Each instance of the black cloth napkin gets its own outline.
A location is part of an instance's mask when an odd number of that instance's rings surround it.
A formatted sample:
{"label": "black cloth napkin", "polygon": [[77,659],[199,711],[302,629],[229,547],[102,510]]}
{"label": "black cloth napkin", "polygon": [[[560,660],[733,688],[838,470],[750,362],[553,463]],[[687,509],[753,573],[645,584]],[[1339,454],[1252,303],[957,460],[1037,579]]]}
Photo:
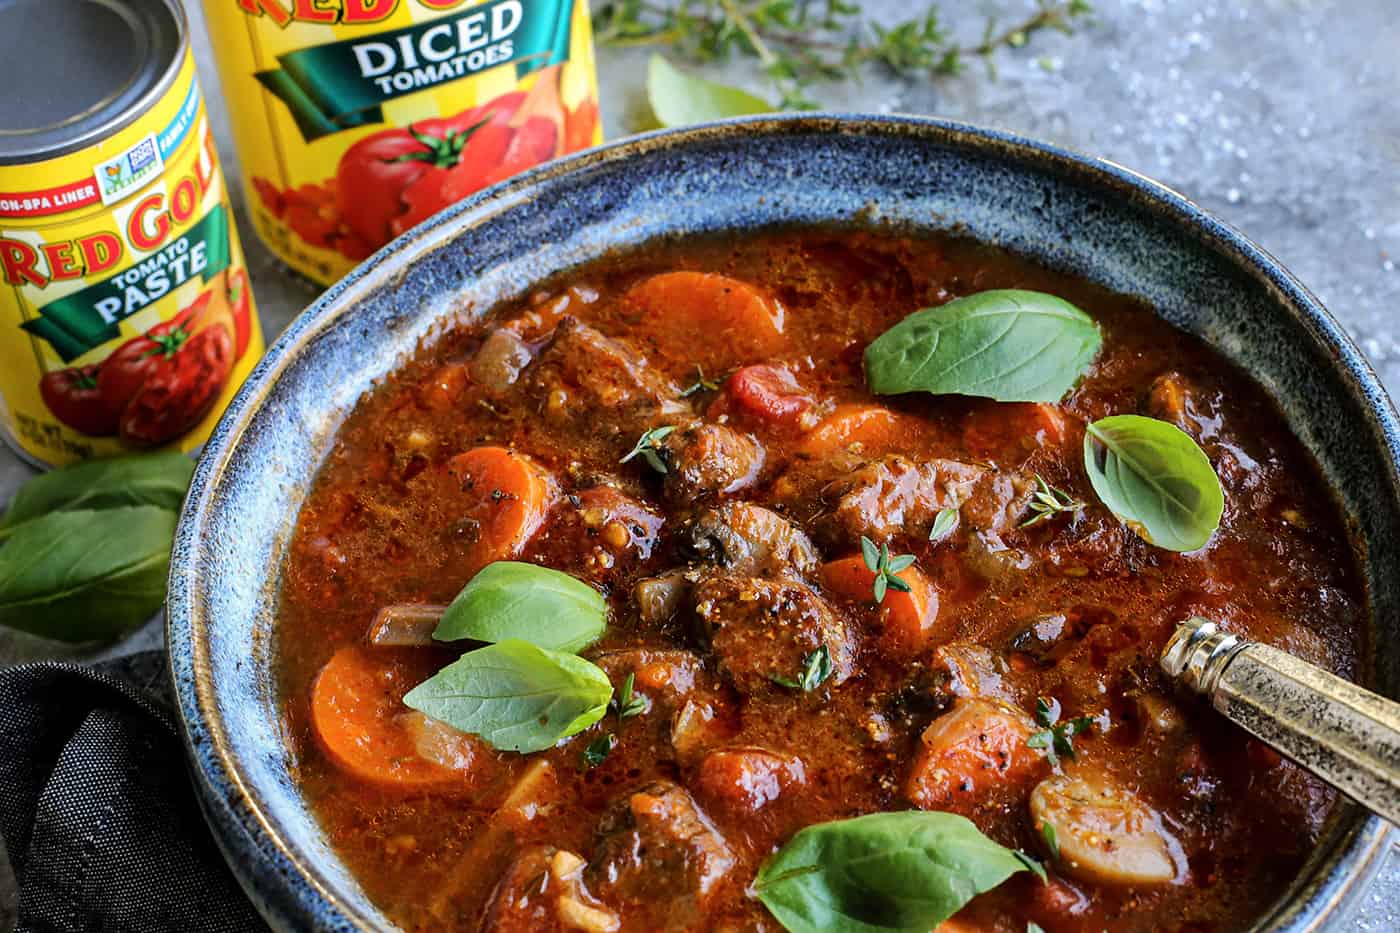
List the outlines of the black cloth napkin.
{"label": "black cloth napkin", "polygon": [[[36,663],[0,670],[0,831],[17,886],[18,932],[25,933],[96,931],[103,933],[217,933],[266,929],[226,866],[200,813],[171,710],[165,662],[161,652],[145,652],[93,669],[62,663]],[[7,930],[15,904],[0,877],[0,931]]]}

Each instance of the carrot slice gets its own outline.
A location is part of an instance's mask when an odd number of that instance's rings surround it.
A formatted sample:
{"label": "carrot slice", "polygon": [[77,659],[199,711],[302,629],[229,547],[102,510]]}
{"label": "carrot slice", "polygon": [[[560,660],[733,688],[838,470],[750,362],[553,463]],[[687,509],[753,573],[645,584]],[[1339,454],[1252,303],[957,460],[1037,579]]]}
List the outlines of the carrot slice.
{"label": "carrot slice", "polygon": [[539,528],[547,513],[551,496],[551,483],[546,473],[527,458],[500,447],[481,447],[457,455],[448,462],[448,470],[459,483],[464,505],[462,516],[476,531],[471,563],[477,569],[491,562],[515,556]]}
{"label": "carrot slice", "polygon": [[[402,697],[423,677],[413,666],[394,659],[392,653],[350,645],[339,650],[320,671],[313,685],[311,704],[312,727],[322,747],[336,765],[361,780],[387,787],[409,790],[462,782],[462,769],[448,767],[421,756],[408,719],[414,713],[402,704]],[[459,732],[454,737],[454,759],[466,767],[487,753],[478,740]]]}
{"label": "carrot slice", "polygon": [[690,271],[657,274],[632,287],[623,298],[647,315],[639,332],[668,356],[698,364],[715,373],[778,354],[785,347],[783,305],[753,285],[723,275]]}
{"label": "carrot slice", "polygon": [[[939,604],[937,592],[919,568],[910,566],[896,575],[911,587],[909,592],[888,589],[880,606],[881,633],[878,640],[888,653],[907,656],[917,654],[928,645],[934,636]],[[820,572],[822,584],[829,591],[846,600],[867,603],[873,600],[874,574],[858,555],[832,561],[823,565]]]}
{"label": "carrot slice", "polygon": [[839,450],[855,448],[859,444],[860,452],[871,455],[892,451],[908,444],[910,439],[927,428],[919,418],[897,413],[881,406],[854,403],[839,406],[806,437],[798,448],[799,453],[812,458],[821,459]]}

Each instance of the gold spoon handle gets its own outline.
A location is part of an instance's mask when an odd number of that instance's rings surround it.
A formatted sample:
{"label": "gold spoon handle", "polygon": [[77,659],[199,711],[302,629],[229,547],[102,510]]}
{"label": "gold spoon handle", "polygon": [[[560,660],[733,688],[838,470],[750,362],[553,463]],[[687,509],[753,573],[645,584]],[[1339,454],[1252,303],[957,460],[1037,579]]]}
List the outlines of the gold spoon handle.
{"label": "gold spoon handle", "polygon": [[1165,674],[1208,699],[1227,718],[1393,824],[1400,825],[1400,705],[1281,651],[1223,632],[1212,622],[1194,617],[1180,624],[1161,655],[1160,662]]}

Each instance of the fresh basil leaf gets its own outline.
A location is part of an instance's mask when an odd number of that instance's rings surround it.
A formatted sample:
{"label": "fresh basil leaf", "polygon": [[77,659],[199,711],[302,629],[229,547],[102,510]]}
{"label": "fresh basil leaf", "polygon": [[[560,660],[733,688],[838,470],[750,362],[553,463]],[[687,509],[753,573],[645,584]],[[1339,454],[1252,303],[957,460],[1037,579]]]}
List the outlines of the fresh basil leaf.
{"label": "fresh basil leaf", "polygon": [[885,395],[917,391],[985,397],[1000,401],[1059,402],[1085,372],[1103,344],[1097,324],[1079,308],[1053,295],[1023,290],[991,290],[956,299],[941,306],[914,312],[879,336],[864,351],[866,381],[873,392]]}
{"label": "fresh basil leaf", "polygon": [[656,119],[663,127],[674,127],[707,122],[736,116],[771,112],[774,108],[766,101],[743,90],[685,74],[673,66],[662,55],[654,54],[649,61],[647,83],[648,102]]}
{"label": "fresh basil leaf", "polygon": [[143,505],[94,510],[57,511],[20,523],[0,549],[0,624],[64,642],[82,642],[114,638],[150,619],[161,607],[165,595],[176,512],[156,506]]}
{"label": "fresh basil leaf", "polygon": [[1116,415],[1088,424],[1084,440],[1084,463],[1094,491],[1112,513],[1148,542],[1168,550],[1187,552],[1203,547],[1218,527],[1224,509],[1224,494],[1218,478],[1207,456],[1189,435],[1170,423],[1137,415]]}
{"label": "fresh basil leaf", "polygon": [[443,642],[467,639],[494,643],[513,638],[523,640],[543,648],[575,654],[601,637],[607,626],[607,603],[595,588],[568,574],[529,563],[500,561],[487,565],[471,579],[445,611],[432,637]]}
{"label": "fresh basil leaf", "polygon": [[928,933],[979,894],[995,887],[1017,872],[1029,870],[1019,855],[987,838],[966,817],[940,812],[910,811],[876,814],[810,826],[800,831],[762,865],[752,889],[789,933],[874,933],[891,930]]}
{"label": "fresh basil leaf", "polygon": [[406,705],[461,730],[477,735],[497,749],[525,752],[541,751],[597,722],[606,712],[613,691],[607,675],[595,665],[571,654],[545,649],[519,639],[509,639],[467,653],[404,695]]}
{"label": "fresh basil leaf", "polygon": [[180,510],[195,465],[188,455],[178,452],[157,452],[88,462],[53,470],[30,479],[16,492],[0,522],[0,542],[11,536],[21,527],[54,511],[92,510],[123,506],[154,505],[173,511]]}
{"label": "fresh basil leaf", "polygon": [[1036,876],[1043,883],[1048,883],[1048,875],[1042,863],[1027,853],[1019,850],[1012,850],[1013,853],[1026,869]]}

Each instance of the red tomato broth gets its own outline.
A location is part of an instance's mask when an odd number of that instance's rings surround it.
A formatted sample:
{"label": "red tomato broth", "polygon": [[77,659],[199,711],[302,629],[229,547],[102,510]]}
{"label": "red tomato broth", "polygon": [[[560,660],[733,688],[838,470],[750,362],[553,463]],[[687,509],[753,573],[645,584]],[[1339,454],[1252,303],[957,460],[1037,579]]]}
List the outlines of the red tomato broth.
{"label": "red tomato broth", "polygon": [[[745,891],[763,859],[805,824],[910,807],[903,790],[924,729],[950,705],[938,652],[986,648],[999,659],[998,692],[1028,715],[1037,696],[1055,696],[1070,716],[1109,716],[1111,729],[1078,737],[1079,763],[1100,769],[1156,810],[1187,856],[1181,884],[1150,886],[1097,885],[1052,872],[1051,887],[1023,875],[976,899],[958,917],[972,929],[1021,932],[1031,920],[1050,930],[1225,930],[1245,925],[1282,893],[1321,835],[1336,794],[1292,764],[1250,751],[1245,735],[1203,705],[1174,694],[1157,670],[1156,657],[1177,621],[1197,613],[1347,676],[1356,677],[1366,602],[1344,526],[1317,469],[1264,391],[1200,341],[1172,328],[1139,303],[974,242],[799,231],[738,240],[696,241],[617,256],[568,275],[478,326],[449,334],[365,397],[343,427],[300,516],[287,560],[279,614],[278,672],[302,787],[334,846],[374,902],[405,929],[474,929],[507,860],[529,844],[545,844],[592,857],[599,820],[612,802],[658,779],[688,788],[733,852],[736,862],[688,925],[714,929],[779,929],[775,920]],[[572,285],[585,286],[566,312],[611,338],[629,338],[645,365],[683,389],[696,381],[695,360],[662,352],[648,337],[657,322],[622,297],[648,275],[677,270],[715,271],[754,285],[783,304],[785,348],[779,356],[747,360],[788,368],[823,418],[841,405],[881,405],[924,428],[901,437],[898,454],[994,464],[997,472],[1035,474],[1089,504],[1081,516],[1004,529],[1001,552],[976,542],[967,507],[954,534],[933,543],[900,535],[890,549],[915,555],[939,602],[930,647],[914,656],[880,649],[878,610],[822,590],[817,571],[806,578],[857,635],[855,674],[811,693],[735,691],[684,621],[644,622],[631,595],[635,582],[675,567],[688,513],[738,498],[767,506],[812,535],[824,562],[859,553],[855,538],[833,539],[819,496],[834,472],[885,452],[841,449],[819,459],[799,452],[808,430],[752,429],[765,450],[758,482],[734,493],[686,503],[667,496],[661,477],[639,462],[617,463],[637,437],[561,429],[518,382],[503,389],[457,378],[444,405],[443,372],[460,374],[495,326],[529,315]],[[524,453],[560,484],[546,518],[517,559],[542,563],[606,588],[611,613],[608,633],[584,658],[630,648],[686,649],[701,658],[716,713],[710,750],[754,747],[801,759],[801,775],[762,806],[717,794],[700,761],[671,747],[671,714],[652,691],[653,711],[619,723],[615,715],[547,753],[502,756],[501,774],[474,792],[384,789],[340,771],[314,738],[308,705],[317,673],[340,647],[362,644],[377,609],[396,602],[448,603],[479,563],[443,476],[450,459],[480,446]],[[1105,345],[1091,372],[1059,407],[1060,422],[1030,406],[956,397],[871,397],[859,366],[864,345],[907,313],[975,291],[1005,287],[1045,290],[1084,308],[1102,327]],[[1083,425],[1108,414],[1147,411],[1156,378],[1176,373],[1210,427],[1201,441],[1225,484],[1226,516],[1209,547],[1185,556],[1151,547],[1120,525],[1096,499],[1082,468]],[[582,520],[572,497],[600,477],[667,518],[649,557]],[[953,806],[1002,844],[1046,854],[1025,805],[1032,782]],[[492,818],[513,778],[540,758],[552,763],[557,788],[534,820],[492,830]],[[659,889],[654,904],[617,908],[626,930],[688,924]],[[385,664],[419,663],[424,678],[470,645],[385,650]],[[1043,651],[1016,635],[1043,615],[1060,616],[1061,640]],[[585,771],[581,751],[608,730],[620,741],[601,766]],[[701,391],[683,400],[700,419],[718,393]],[[621,414],[615,409],[578,412],[600,426]]]}

